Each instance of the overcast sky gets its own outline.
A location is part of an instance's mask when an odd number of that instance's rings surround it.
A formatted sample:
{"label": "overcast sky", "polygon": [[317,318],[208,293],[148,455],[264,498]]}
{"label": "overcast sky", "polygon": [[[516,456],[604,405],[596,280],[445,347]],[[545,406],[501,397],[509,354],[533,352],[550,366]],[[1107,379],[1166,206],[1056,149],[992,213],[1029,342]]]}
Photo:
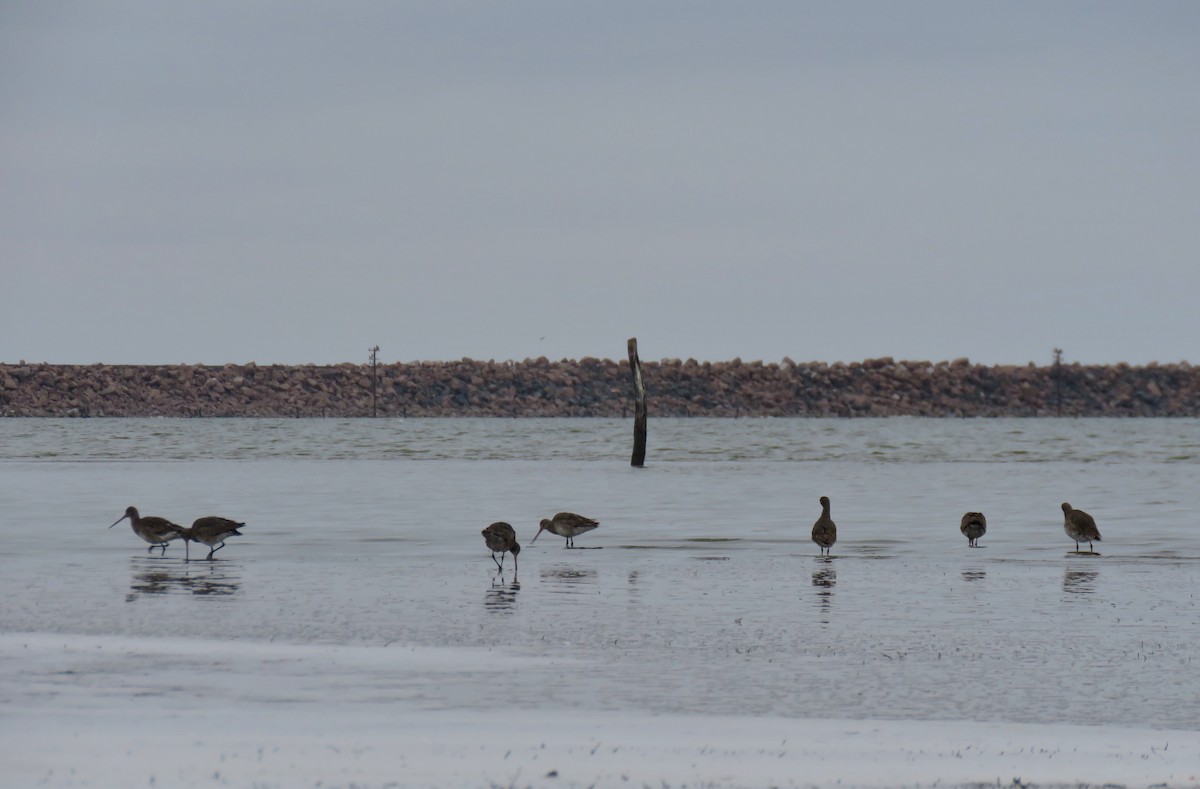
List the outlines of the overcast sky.
{"label": "overcast sky", "polygon": [[381,361],[624,357],[627,337],[638,336],[642,358],[855,360],[872,357],[1047,364],[1056,345],[1074,362],[1200,361],[1200,2],[620,2],[300,2],[289,0],[55,2],[4,0],[0,4],[0,362],[94,363],[361,362],[378,343]]}

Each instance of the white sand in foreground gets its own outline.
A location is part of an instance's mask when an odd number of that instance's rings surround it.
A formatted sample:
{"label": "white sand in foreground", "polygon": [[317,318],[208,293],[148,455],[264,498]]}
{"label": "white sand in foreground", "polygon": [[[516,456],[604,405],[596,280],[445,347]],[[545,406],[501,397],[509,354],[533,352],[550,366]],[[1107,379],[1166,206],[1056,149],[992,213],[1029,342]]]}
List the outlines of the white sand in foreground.
{"label": "white sand in foreground", "polygon": [[538,661],[473,650],[303,646],[17,634],[0,636],[0,786],[251,786],[262,787],[491,786],[581,787],[592,786],[882,786],[1021,782],[1043,784],[1200,785],[1200,732],[1075,726],[954,722],[807,720],[743,717],[675,716],[519,708],[520,698],[510,710],[428,709],[432,695],[377,701],[363,689],[386,684],[418,689],[469,675],[529,670]]}

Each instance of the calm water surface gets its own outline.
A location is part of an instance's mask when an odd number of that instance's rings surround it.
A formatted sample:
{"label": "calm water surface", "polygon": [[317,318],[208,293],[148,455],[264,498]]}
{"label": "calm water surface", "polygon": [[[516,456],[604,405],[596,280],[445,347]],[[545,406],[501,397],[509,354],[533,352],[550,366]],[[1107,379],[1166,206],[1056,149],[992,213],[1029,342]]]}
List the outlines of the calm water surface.
{"label": "calm water surface", "polygon": [[[495,705],[798,716],[1108,723],[1200,729],[1200,610],[1195,595],[1200,573],[1200,420],[651,420],[647,468],[628,467],[632,425],[622,420],[4,420],[0,422],[0,626],[5,631],[368,645],[460,646],[542,658],[541,669],[490,680],[366,675],[326,678],[317,691],[368,704],[402,698],[432,708]],[[181,544],[150,556],[125,523],[106,529],[129,506],[185,524],[202,515],[221,514],[249,523],[212,562],[184,563]],[[519,573],[497,573],[478,531],[496,519],[513,523],[524,546]],[[571,550],[546,533],[530,546],[539,519],[560,510],[574,510],[602,521]],[[1104,538],[1096,556],[1077,555],[1061,527],[1063,500],[1094,514]],[[840,540],[825,560],[808,537],[823,494],[831,497]],[[990,530],[972,550],[956,528],[966,509],[986,512]],[[93,681],[121,683],[119,666]],[[4,701],[21,702],[21,689],[8,688]]]}

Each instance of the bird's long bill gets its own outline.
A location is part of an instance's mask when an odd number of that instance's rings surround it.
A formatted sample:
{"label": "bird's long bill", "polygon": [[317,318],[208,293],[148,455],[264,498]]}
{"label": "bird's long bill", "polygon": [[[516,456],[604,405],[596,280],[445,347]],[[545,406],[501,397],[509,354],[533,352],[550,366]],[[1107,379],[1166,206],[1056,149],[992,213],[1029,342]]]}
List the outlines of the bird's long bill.
{"label": "bird's long bill", "polygon": [[124,515],[108,527],[110,529],[122,521],[129,517],[128,515]]}
{"label": "bird's long bill", "polygon": [[530,544],[531,545],[535,542],[538,536],[544,531],[545,531],[545,527],[541,525],[538,532],[535,536],[535,537],[531,539]]}

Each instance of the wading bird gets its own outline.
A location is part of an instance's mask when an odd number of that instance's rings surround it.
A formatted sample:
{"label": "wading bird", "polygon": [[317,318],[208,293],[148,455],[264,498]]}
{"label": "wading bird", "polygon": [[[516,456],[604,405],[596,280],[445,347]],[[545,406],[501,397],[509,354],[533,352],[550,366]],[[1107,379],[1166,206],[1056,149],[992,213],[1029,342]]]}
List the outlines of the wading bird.
{"label": "wading bird", "polygon": [[1101,541],[1101,536],[1091,515],[1084,511],[1073,509],[1069,503],[1064,502],[1061,506],[1064,513],[1064,527],[1066,535],[1076,542],[1076,552],[1080,553],[1079,546],[1080,542],[1089,542],[1089,552],[1094,553],[1092,541]]}
{"label": "wading bird", "polygon": [[986,533],[987,526],[985,516],[979,512],[966,512],[962,518],[960,526],[961,533],[968,538],[969,547],[978,547],[977,540]]}
{"label": "wading bird", "polygon": [[[493,561],[497,563],[498,570],[502,571],[505,552],[513,554],[514,564],[514,575],[518,570],[517,557],[521,550],[521,546],[517,543],[515,531],[511,525],[505,522],[495,522],[481,531],[486,545],[492,553]],[[498,551],[502,555],[497,562],[495,555]]]}
{"label": "wading bird", "polygon": [[126,509],[124,515],[107,528],[111,528],[127,518],[129,519],[134,533],[149,544],[148,553],[156,547],[161,547],[163,556],[169,542],[183,537],[183,528],[163,518],[153,516],[141,517],[135,507],[131,506]]}
{"label": "wading bird", "polygon": [[189,542],[193,541],[210,546],[210,552],[206,558],[212,561],[214,553],[225,545],[224,540],[229,537],[241,536],[238,527],[244,527],[245,523],[238,522],[218,516],[207,516],[195,520],[190,528],[184,529],[182,535],[185,542],[185,560],[187,560],[187,546]]}
{"label": "wading bird", "polygon": [[541,519],[539,531],[530,542],[531,545],[544,530],[565,538],[566,542],[565,548],[574,548],[573,540],[575,536],[596,528],[600,523],[593,519],[569,512],[561,512],[554,515],[552,519]]}
{"label": "wading bird", "polygon": [[819,546],[821,554],[828,555],[831,548],[835,543],[837,538],[836,526],[830,515],[830,499],[825,496],[821,496],[820,501],[822,508],[822,514],[814,524],[812,531],[812,540]]}

